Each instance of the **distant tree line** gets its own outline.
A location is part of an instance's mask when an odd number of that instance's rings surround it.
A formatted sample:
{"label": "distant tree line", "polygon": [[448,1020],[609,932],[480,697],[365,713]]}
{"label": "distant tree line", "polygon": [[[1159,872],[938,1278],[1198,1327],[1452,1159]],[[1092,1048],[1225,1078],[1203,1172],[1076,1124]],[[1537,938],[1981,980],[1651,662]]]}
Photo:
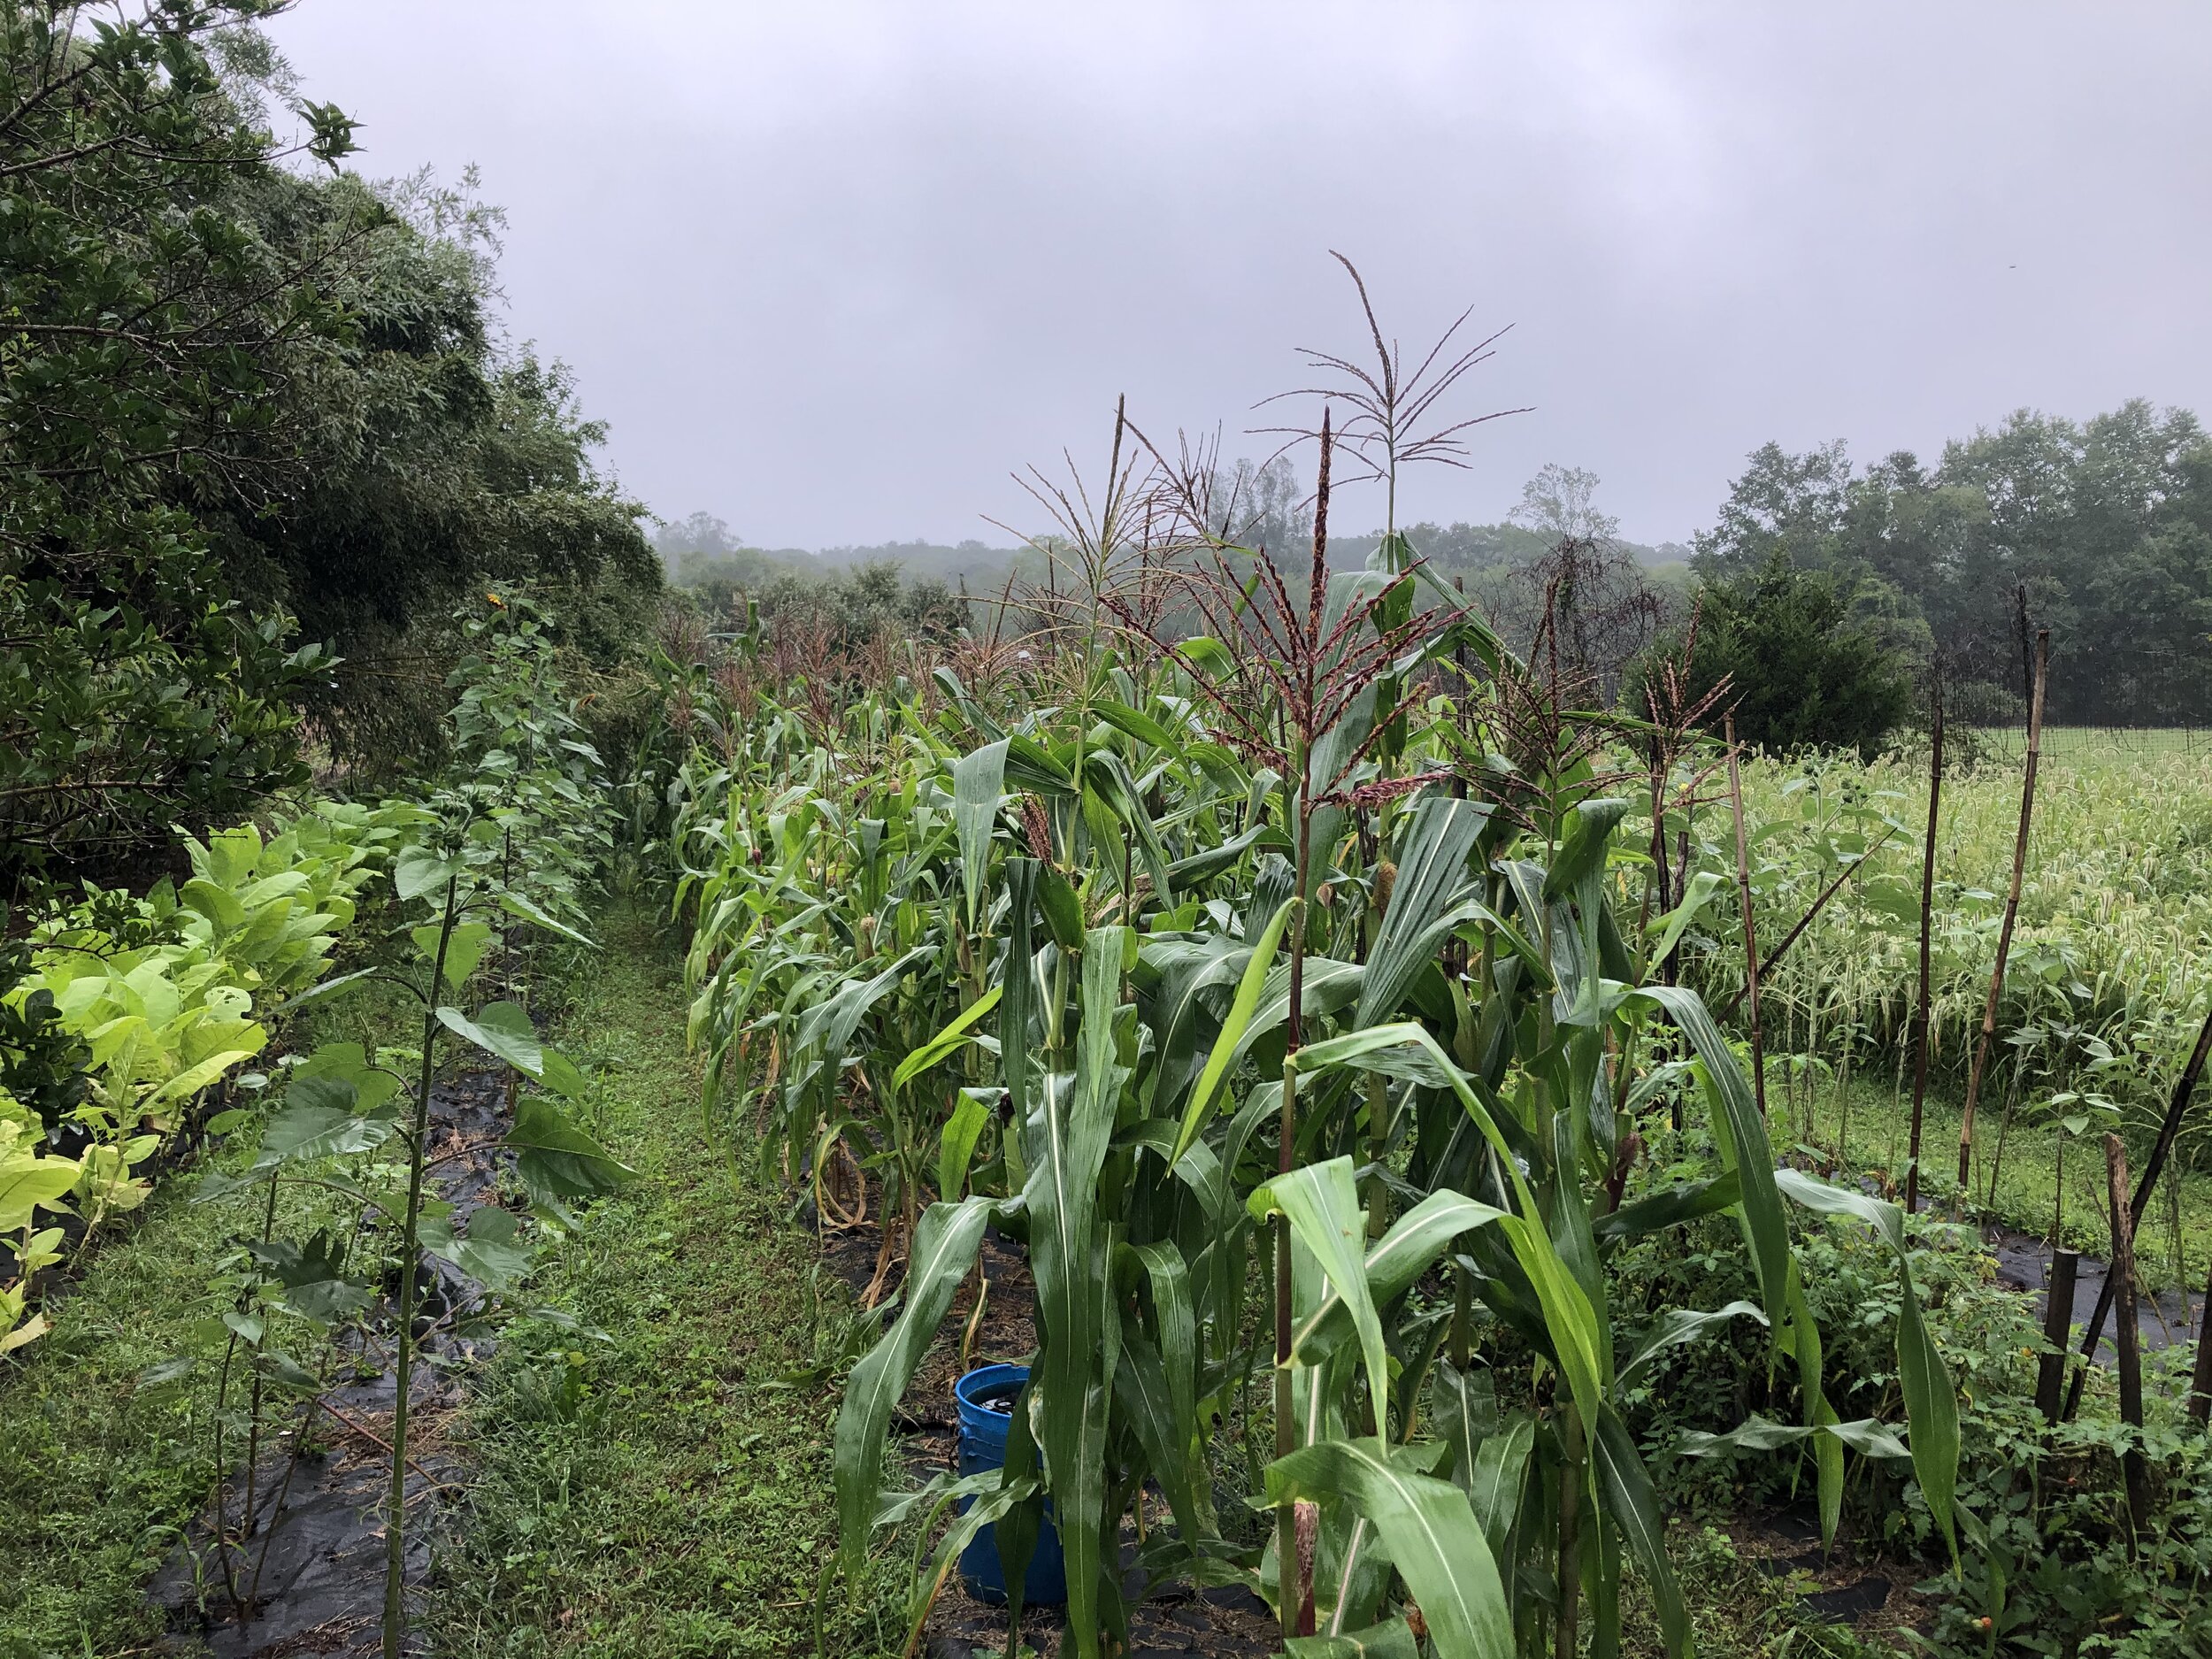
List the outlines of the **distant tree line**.
{"label": "distant tree line", "polygon": [[1755,580],[1775,560],[1827,579],[1850,618],[1919,666],[1934,655],[1967,706],[1996,721],[2021,716],[2028,631],[2048,626],[2054,643],[2048,717],[2059,722],[2149,726],[2212,723],[2212,444],[2194,415],[2136,400],[2082,424],[2027,411],[1946,448],[1933,468],[1900,450],[1855,472],[1840,442],[1793,456],[1772,442],[1753,452],[1712,527],[1696,536],[1692,565],[1709,584]]}
{"label": "distant tree line", "polygon": [[[1931,667],[1941,666],[1951,708],[1969,719],[2002,725],[2024,718],[2032,633],[2047,626],[2055,641],[2048,716],[2055,721],[2121,725],[2212,724],[2212,443],[2193,415],[2133,401],[2083,424],[2025,411],[1946,448],[1933,468],[1902,450],[1857,471],[1839,442],[1793,455],[1771,442],[1752,453],[1710,526],[1687,547],[1633,545],[1594,501],[1598,480],[1581,469],[1546,466],[1502,524],[1415,524],[1407,534],[1434,572],[1489,616],[1512,647],[1562,653],[1596,697],[1642,697],[1643,659],[1671,652],[1699,695],[1726,679],[1738,731],[1772,748],[1827,743],[1872,751],[1910,718]],[[1311,543],[1310,508],[1287,461],[1225,467],[1212,482],[1225,539],[1286,556]],[[715,541],[696,526],[663,534],[679,580],[756,585],[825,565],[808,554],[764,555]],[[970,542],[955,550],[914,544],[931,569],[1001,580],[1018,555]],[[1340,569],[1363,563],[1379,536],[1335,537],[1331,559]],[[903,565],[904,548],[893,543],[869,553]]]}

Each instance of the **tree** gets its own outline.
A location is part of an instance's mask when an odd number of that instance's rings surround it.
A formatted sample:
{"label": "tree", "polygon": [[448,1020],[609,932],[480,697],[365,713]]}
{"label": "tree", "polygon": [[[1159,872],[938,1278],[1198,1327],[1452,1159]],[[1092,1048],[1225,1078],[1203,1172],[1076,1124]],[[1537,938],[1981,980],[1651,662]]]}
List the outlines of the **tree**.
{"label": "tree", "polygon": [[[569,619],[570,643],[602,663],[632,648],[658,581],[637,507],[598,476],[592,457],[603,431],[580,414],[565,370],[495,344],[485,314],[494,291],[498,213],[424,175],[379,187],[337,170],[353,128],[334,109],[303,103],[254,22],[278,8],[271,0],[163,0],[100,17],[50,1],[11,0],[0,15],[0,876],[58,859],[112,860],[244,808],[263,793],[303,778],[296,726],[304,712],[338,758],[394,760],[435,742],[453,603],[476,585],[534,578]],[[297,117],[306,135],[280,143],[269,127],[272,106]]]}
{"label": "tree", "polygon": [[[1732,710],[1736,732],[1746,741],[1778,752],[1806,747],[1849,748],[1870,758],[1909,715],[1913,696],[1906,664],[1867,628],[1855,621],[1832,575],[1801,569],[1778,547],[1756,568],[1702,588],[1686,681],[1691,702],[1727,683],[1713,718]],[[1662,642],[1657,651],[1679,660],[1691,643],[1686,625]],[[1643,709],[1642,672],[1631,674],[1624,702],[1632,711]]]}
{"label": "tree", "polygon": [[1840,439],[1793,457],[1771,441],[1750,454],[1747,471],[1736,480],[1713,527],[1694,535],[1691,565],[1701,576],[1724,580],[1760,567],[1778,549],[1800,564],[1818,568],[1834,557],[1833,540],[1844,519],[1851,468],[1845,443]]}
{"label": "tree", "polygon": [[273,178],[288,155],[332,165],[351,148],[351,123],[328,106],[297,105],[310,135],[288,148],[246,119],[207,49],[211,40],[273,9],[265,0],[171,0],[93,22],[58,0],[12,0],[0,14],[0,874],[65,852],[111,855],[179,819],[199,824],[300,774],[289,698],[327,665],[318,648],[293,649],[288,618],[240,602],[193,503],[219,498],[251,513],[288,487],[276,413],[289,358],[347,334],[345,312],[316,280],[368,227],[349,211],[286,246],[272,243],[241,210],[242,195]]}
{"label": "tree", "polygon": [[1552,463],[1547,465],[1525,486],[1522,499],[1509,518],[1542,536],[1550,546],[1571,540],[1609,551],[1618,540],[1618,518],[1598,510],[1592,502],[1600,480],[1595,473]]}

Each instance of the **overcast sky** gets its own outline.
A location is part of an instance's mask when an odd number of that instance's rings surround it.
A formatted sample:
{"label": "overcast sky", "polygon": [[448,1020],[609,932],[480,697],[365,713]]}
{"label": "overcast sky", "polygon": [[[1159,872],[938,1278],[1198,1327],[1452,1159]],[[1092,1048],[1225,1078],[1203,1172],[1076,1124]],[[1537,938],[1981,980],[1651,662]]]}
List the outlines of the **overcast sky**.
{"label": "overcast sky", "polygon": [[1747,449],[1846,438],[1861,462],[1902,446],[1924,452],[2024,404],[2082,418],[2131,396],[2200,406],[2212,363],[2212,8],[2198,4],[734,4],[728,0],[306,0],[273,30],[306,87],[357,117],[371,174],[480,165],[485,196],[507,209],[507,330],[571,364],[623,485],[669,518],[706,508],[761,545],[1004,538],[984,517],[1034,520],[1007,474],[1025,463],[1102,455],[1117,394],[1149,428],[1227,426],[1229,452],[1265,453],[1251,403],[1302,380],[1295,346],[1356,347],[1363,335],[1333,247],[1362,265],[1388,329],[1412,349],[1471,303],[1471,329],[1511,328],[1454,408],[1536,407],[1475,434],[1469,472],[1429,471],[1402,491],[1405,518],[1497,518],[1545,461],[1589,467],[1630,537],[1680,540],[1708,521]]}

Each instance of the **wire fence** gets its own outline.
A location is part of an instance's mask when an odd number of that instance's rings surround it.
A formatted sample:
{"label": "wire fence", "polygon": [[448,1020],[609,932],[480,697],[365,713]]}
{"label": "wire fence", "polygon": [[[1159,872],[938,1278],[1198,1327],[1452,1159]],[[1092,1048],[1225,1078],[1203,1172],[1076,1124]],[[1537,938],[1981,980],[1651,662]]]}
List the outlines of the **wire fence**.
{"label": "wire fence", "polygon": [[[2185,726],[2141,726],[2051,724],[2047,719],[2042,734],[2041,755],[2046,760],[2078,761],[2135,756],[2148,760],[2212,758],[2212,728]],[[1978,753],[1988,758],[2017,761],[2024,757],[2028,735],[2025,721],[2016,725],[1966,726]]]}

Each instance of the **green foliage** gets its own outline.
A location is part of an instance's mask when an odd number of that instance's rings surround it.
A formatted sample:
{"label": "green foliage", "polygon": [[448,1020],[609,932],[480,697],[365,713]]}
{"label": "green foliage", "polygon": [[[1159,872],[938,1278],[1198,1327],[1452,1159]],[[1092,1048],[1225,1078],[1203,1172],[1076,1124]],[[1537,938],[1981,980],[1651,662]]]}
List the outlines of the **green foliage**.
{"label": "green foliage", "polygon": [[1939,646],[1954,682],[1994,694],[1967,700],[2016,722],[2027,693],[2024,650],[2015,616],[2022,586],[2034,624],[2053,628],[2052,719],[2055,722],[2194,725],[2212,717],[2212,675],[2204,652],[2212,617],[2212,448],[2193,415],[2136,400],[2082,424],[2024,410],[1946,449],[1932,469],[1908,452],[1893,453],[1855,474],[1840,442],[1793,457],[1771,442],[1753,452],[1711,529],[1697,536],[1694,565],[1711,582],[1747,578],[1778,552],[1801,569],[1829,572],[1861,620],[1914,655]]}
{"label": "green foliage", "polygon": [[[1796,565],[1778,549],[1755,567],[1703,588],[1684,686],[1693,702],[1726,685],[1714,715],[1732,709],[1738,738],[1778,753],[1809,747],[1851,749],[1866,757],[1878,752],[1911,711],[1912,694],[1905,663],[1852,615],[1832,577]],[[1655,648],[1655,656],[1679,660],[1691,643],[1686,626]],[[1648,659],[1624,693],[1624,707],[1643,711],[1642,676],[1652,672]]]}
{"label": "green foliage", "polygon": [[111,868],[164,841],[173,821],[196,831],[308,777],[299,753],[299,710],[312,709],[324,741],[352,758],[391,761],[435,737],[442,616],[480,576],[540,578],[561,590],[582,651],[603,666],[622,659],[643,627],[658,573],[629,504],[597,478],[589,454],[603,433],[577,412],[565,371],[495,349],[485,324],[496,214],[420,178],[383,189],[281,165],[299,154],[334,168],[351,147],[349,121],[326,105],[296,107],[311,136],[294,152],[272,137],[270,104],[291,102],[288,74],[251,25],[277,8],[264,0],[191,0],[124,11],[111,23],[68,8],[12,5],[0,19],[0,106],[10,156],[0,186],[0,879],[62,858]]}
{"label": "green foliage", "polygon": [[[318,649],[292,649],[288,618],[241,602],[196,507],[238,493],[257,503],[282,488],[281,363],[344,333],[342,307],[309,278],[327,250],[262,234],[241,196],[277,174],[274,141],[242,111],[207,47],[213,32],[264,13],[262,0],[197,0],[125,16],[96,30],[73,11],[13,4],[0,18],[0,104],[9,128],[9,165],[0,188],[0,858],[14,869],[56,854],[109,854],[163,833],[174,818],[202,825],[304,774],[296,758],[290,701],[328,662]],[[342,116],[308,110],[313,155],[334,164],[351,145]]]}
{"label": "green foliage", "polygon": [[[1578,734],[1509,770],[1487,757],[1464,776],[1472,801],[1381,780],[1498,743],[1452,740],[1490,708],[1415,710],[1395,764],[1362,757],[1354,726],[1317,733],[1311,762],[1248,766],[1207,712],[1230,695],[1266,731],[1265,681],[1236,676],[1236,652],[1199,650],[1135,674],[1110,658],[1065,663],[1052,702],[997,709],[952,681],[939,715],[863,703],[828,729],[774,703],[693,718],[715,741],[656,780],[678,912],[697,915],[687,973],[710,1121],[737,1136],[762,1125],[761,1164],[808,1180],[825,1215],[879,1187],[874,1210],[910,1256],[904,1307],[848,1388],[834,1460],[844,1563],[859,1564],[874,1522],[922,1517],[946,1492],[882,1500],[884,1425],[972,1258],[985,1214],[1026,1241],[1036,1288],[1032,1391],[1041,1462],[980,1488],[1017,1519],[1044,1484],[1070,1565],[1069,1651],[1096,1651],[1127,1626],[1110,1541],[1148,1482],[1175,1517],[1148,1528],[1144,1563],[1155,1577],[1251,1584],[1295,1621],[1309,1594],[1324,1634],[1386,1625],[1410,1594],[1454,1653],[1486,1631],[1533,1651],[1579,1617],[1617,1639],[1623,1554],[1641,1563],[1671,1647],[1687,1640],[1647,1452],[1630,1425],[1645,1383],[1624,1357],[1742,1323],[1792,1381],[1766,1404],[1789,1418],[1721,1425],[1768,1436],[1838,1515],[1851,1457],[1912,1460],[1929,1514],[1948,1523],[1954,1402],[1897,1252],[1882,1370],[1912,1385],[1844,1418],[1858,1383],[1825,1357],[1767,1139],[1735,1053],[1694,995],[1641,978],[1655,944],[1680,937],[1682,917],[1635,918],[1635,864],[1613,843],[1625,805],[1602,796]],[[1730,1211],[1747,1284],[1722,1310],[1615,1299],[1616,1252],[1717,1209]],[[1655,1190],[1618,1208],[1634,1124],[1691,1077],[1703,1084],[1702,1208]],[[1311,1579],[1216,1499],[1230,1423],[1242,1425],[1254,1502],[1314,1505]],[[1245,1316],[1285,1273],[1281,1364]],[[1286,785],[1302,763],[1330,781],[1327,803]],[[1371,705],[1355,689],[1327,694],[1356,722]],[[1275,849],[1307,843],[1309,881]],[[1271,1414],[1239,1405],[1271,1382]],[[1386,572],[1346,588],[1386,594]]]}

